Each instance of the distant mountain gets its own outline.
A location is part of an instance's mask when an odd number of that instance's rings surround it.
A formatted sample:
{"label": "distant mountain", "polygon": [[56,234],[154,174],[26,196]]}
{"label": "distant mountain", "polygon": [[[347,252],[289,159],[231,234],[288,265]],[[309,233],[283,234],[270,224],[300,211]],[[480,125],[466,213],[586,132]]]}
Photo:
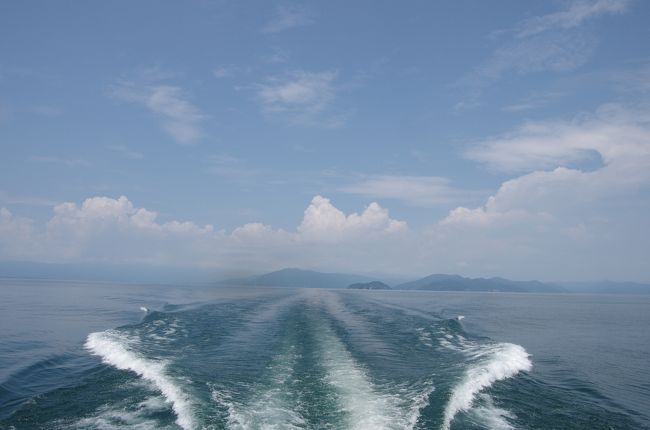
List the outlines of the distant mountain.
{"label": "distant mountain", "polygon": [[645,295],[650,294],[650,284],[637,283],[632,282],[600,281],[595,282],[570,282],[556,283],[560,286],[572,293],[610,294],[632,294]]}
{"label": "distant mountain", "polygon": [[372,282],[360,283],[356,283],[352,284],[347,287],[349,289],[356,289],[379,290],[389,290],[392,288],[385,283],[378,281],[370,281]]}
{"label": "distant mountain", "polygon": [[288,268],[261,275],[238,279],[234,279],[221,282],[222,284],[227,285],[264,286],[279,287],[329,288],[346,288],[349,284],[370,282],[375,279],[359,275],[335,273],[326,273],[292,268]]}
{"label": "distant mountain", "polygon": [[468,278],[457,275],[433,274],[418,280],[401,284],[394,287],[396,289],[407,289],[437,291],[490,291],[513,292],[541,292],[545,293],[566,292],[568,290],[559,285],[544,283],[537,281],[515,281],[497,277],[489,278]]}

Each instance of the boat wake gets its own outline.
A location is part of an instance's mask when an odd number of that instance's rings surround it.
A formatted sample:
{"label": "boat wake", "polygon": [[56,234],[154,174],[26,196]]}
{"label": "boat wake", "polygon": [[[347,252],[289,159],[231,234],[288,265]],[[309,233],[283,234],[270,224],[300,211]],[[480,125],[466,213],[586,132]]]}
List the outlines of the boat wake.
{"label": "boat wake", "polygon": [[176,423],[185,430],[195,429],[195,425],[192,413],[192,407],[189,396],[184,392],[176,381],[167,374],[167,364],[163,361],[148,359],[140,356],[134,348],[138,341],[114,330],[92,333],[88,336],[85,346],[91,353],[100,357],[103,362],[116,368],[122,370],[132,371],[145,380],[153,384],[163,395],[170,404],[176,416]]}
{"label": "boat wake", "polygon": [[500,343],[484,345],[477,345],[463,339],[463,352],[467,355],[471,362],[459,383],[455,385],[445,409],[442,429],[447,430],[458,413],[472,410],[473,414],[494,429],[508,429],[512,427],[506,418],[513,419],[512,414],[493,405],[489,396],[485,395],[483,405],[478,407],[474,407],[478,394],[498,381],[513,377],[523,371],[531,371],[532,363],[529,355],[523,347],[510,343]]}
{"label": "boat wake", "polygon": [[[206,405],[188,378],[175,375],[170,367],[184,366],[182,356],[168,355],[179,338],[191,339],[185,327],[198,316],[164,315],[146,320],[134,330],[130,328],[91,333],[86,340],[86,349],[114,368],[135,373],[141,380],[152,385],[175,418],[175,423],[183,429],[212,428],[219,419],[225,427],[238,430],[261,429],[343,428],[357,430],[412,429],[430,425],[420,421],[423,411],[431,407],[434,374],[405,382],[380,372],[366,361],[372,348],[391,358],[399,357],[390,338],[382,339],[375,323],[358,314],[338,297],[326,292],[309,292],[275,302],[241,319],[242,325],[224,338],[221,348],[253,354],[257,350],[249,343],[263,341],[264,336],[274,336],[277,340],[264,343],[269,358],[262,367],[236,366],[222,360],[214,362],[240,373],[245,378],[222,383],[217,372],[202,385],[209,390],[206,401],[222,412],[204,412]],[[443,362],[453,356],[462,356],[462,372],[441,376],[454,383],[437,395],[447,399],[438,409],[440,418],[436,427],[449,430],[459,415],[485,428],[510,430],[514,414],[496,406],[486,390],[495,383],[531,369],[530,357],[523,347],[510,343],[481,342],[467,339],[457,319],[428,319],[428,328],[416,325],[414,337],[431,351],[449,351],[439,357]],[[136,407],[100,410],[88,421],[79,422],[80,427],[119,422],[122,427],[129,427],[156,428],[155,421],[142,421],[151,411],[148,402],[160,406],[160,401],[154,402],[156,396]],[[408,317],[420,325],[424,319],[409,312]],[[210,356],[202,354],[204,366],[210,366]],[[206,375],[198,363],[194,374]],[[191,342],[192,351],[199,353],[198,344]],[[232,359],[243,359],[239,354],[233,354]],[[209,345],[209,352],[215,352],[214,345]],[[257,360],[265,360],[266,355],[259,355]]]}

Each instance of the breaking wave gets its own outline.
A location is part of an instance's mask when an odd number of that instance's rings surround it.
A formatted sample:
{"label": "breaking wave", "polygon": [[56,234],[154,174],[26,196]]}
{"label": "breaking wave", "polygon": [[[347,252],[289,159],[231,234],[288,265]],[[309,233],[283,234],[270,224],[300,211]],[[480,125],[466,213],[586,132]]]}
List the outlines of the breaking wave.
{"label": "breaking wave", "polygon": [[[470,410],[478,394],[498,381],[513,377],[522,371],[529,371],[533,367],[529,355],[523,347],[510,343],[500,343],[492,345],[472,346],[468,348],[467,354],[478,362],[469,366],[460,382],[453,388],[450,399],[446,406],[444,414],[443,429],[448,430],[452,421],[458,412]],[[505,418],[508,414],[494,408],[483,408],[474,412],[482,416],[491,423],[491,428],[511,428]]]}
{"label": "breaking wave", "polygon": [[144,358],[131,348],[135,341],[114,330],[91,333],[86,340],[85,347],[93,354],[101,357],[102,361],[118,369],[132,371],[145,380],[153,384],[163,395],[170,404],[177,418],[176,423],[185,430],[195,429],[191,403],[188,395],[184,392],[166,372],[167,365],[164,361],[160,361]]}

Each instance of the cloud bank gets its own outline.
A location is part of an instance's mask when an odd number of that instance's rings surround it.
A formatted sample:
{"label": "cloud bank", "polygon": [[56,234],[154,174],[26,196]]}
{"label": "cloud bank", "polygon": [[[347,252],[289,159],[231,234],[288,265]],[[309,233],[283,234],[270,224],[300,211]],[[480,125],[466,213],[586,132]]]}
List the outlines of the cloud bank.
{"label": "cloud bank", "polygon": [[[345,213],[328,198],[316,194],[306,205],[301,222],[287,231],[261,222],[245,224],[228,231],[209,225],[198,225],[190,221],[163,220],[154,210],[138,207],[126,197],[91,197],[80,203],[70,202],[56,205],[48,222],[40,223],[10,212],[8,208],[0,208],[0,260],[22,259],[53,262],[96,262],[164,264],[260,271],[295,266],[326,270],[391,272],[409,275],[442,272],[455,272],[472,276],[501,276],[549,280],[620,279],[650,281],[650,268],[646,261],[650,251],[650,113],[646,106],[607,105],[569,120],[526,122],[508,132],[468,145],[463,157],[508,176],[481,205],[458,206],[454,199],[471,191],[455,189],[446,178],[421,176],[376,176],[348,186],[340,191],[370,198],[391,199],[424,206],[432,202],[449,208],[447,214],[416,230],[374,201],[358,212]],[[219,160],[222,165],[236,164],[238,160],[224,156]]]}
{"label": "cloud bank", "polygon": [[[125,196],[114,198],[101,196],[89,198],[79,204],[68,202],[54,206],[52,217],[43,225],[37,226],[32,220],[15,216],[6,208],[0,208],[0,259],[25,258],[53,262],[79,261],[189,265],[225,267],[254,264],[260,267],[271,267],[296,262],[312,264],[311,258],[333,247],[347,247],[359,251],[362,244],[385,242],[409,229],[405,222],[391,218],[387,210],[372,202],[360,213],[345,214],[333,205],[327,197],[315,196],[304,212],[304,218],[294,231],[289,232],[260,223],[249,223],[229,231],[217,230],[211,225],[200,226],[188,221],[175,221],[159,222],[157,212],[137,207]],[[340,255],[350,255],[344,251]]]}

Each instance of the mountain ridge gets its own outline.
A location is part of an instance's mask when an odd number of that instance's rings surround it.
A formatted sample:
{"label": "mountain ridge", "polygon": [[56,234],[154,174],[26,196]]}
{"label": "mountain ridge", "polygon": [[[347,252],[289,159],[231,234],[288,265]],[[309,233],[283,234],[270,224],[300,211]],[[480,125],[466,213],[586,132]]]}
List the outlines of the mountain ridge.
{"label": "mountain ridge", "polygon": [[263,286],[274,287],[292,287],[315,288],[345,288],[350,284],[376,281],[376,279],[361,275],[341,273],[332,273],[320,272],[295,268],[287,268],[259,275],[243,278],[226,280],[220,283],[227,285]]}
{"label": "mountain ridge", "polygon": [[553,293],[570,292],[562,286],[550,283],[544,283],[536,280],[520,281],[511,280],[499,277],[485,278],[470,278],[457,275],[437,274],[433,274],[422,278],[401,284],[394,287],[394,289],[413,290],[444,291],[489,291],[512,292],[540,292]]}

